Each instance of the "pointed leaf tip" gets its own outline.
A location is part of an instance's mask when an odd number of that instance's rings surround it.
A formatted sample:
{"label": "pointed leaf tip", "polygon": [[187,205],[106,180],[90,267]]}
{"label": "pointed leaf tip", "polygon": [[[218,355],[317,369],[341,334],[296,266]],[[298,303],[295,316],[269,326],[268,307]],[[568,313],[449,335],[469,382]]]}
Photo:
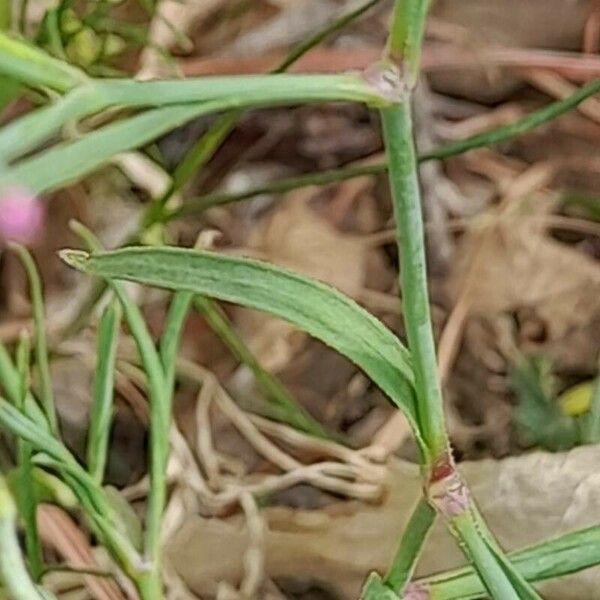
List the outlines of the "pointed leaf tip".
{"label": "pointed leaf tip", "polygon": [[71,267],[81,271],[85,271],[85,266],[89,258],[89,253],[85,251],[81,250],[64,249],[59,251],[59,256],[61,260]]}

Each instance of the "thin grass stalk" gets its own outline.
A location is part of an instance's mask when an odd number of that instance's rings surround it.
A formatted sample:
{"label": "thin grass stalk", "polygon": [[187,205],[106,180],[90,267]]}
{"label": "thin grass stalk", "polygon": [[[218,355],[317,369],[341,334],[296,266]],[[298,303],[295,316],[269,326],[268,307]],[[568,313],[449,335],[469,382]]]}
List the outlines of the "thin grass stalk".
{"label": "thin grass stalk", "polygon": [[[44,571],[42,547],[37,526],[37,494],[33,477],[32,452],[31,444],[18,437],[17,444],[18,490],[19,511],[21,515],[25,534],[25,544],[29,568],[35,582],[39,582]],[[25,332],[20,338],[17,348],[17,368],[20,378],[20,393],[18,410],[23,411],[25,402],[29,389],[30,376],[29,371],[31,349],[29,338]]]}
{"label": "thin grass stalk", "polygon": [[177,292],[173,295],[165,323],[164,332],[161,338],[159,350],[160,357],[165,375],[165,384],[166,394],[172,395],[175,381],[177,352],[185,320],[188,314],[193,298],[193,294],[189,292]]}
{"label": "thin grass stalk", "polygon": [[[462,549],[475,566],[490,596],[498,600],[539,599],[532,587],[512,567],[487,529],[474,504],[469,490],[456,469],[447,435],[429,304],[423,220],[411,112],[411,97],[418,78],[420,51],[429,0],[397,0],[386,54],[379,68],[381,80],[393,85],[403,97],[397,105],[380,109],[383,128],[400,260],[400,271],[404,322],[414,371],[418,426],[426,445],[423,468],[425,478],[424,487],[428,501],[446,520],[451,531],[459,540]],[[418,546],[424,542],[425,536],[415,542],[414,558],[418,557]]]}
{"label": "thin grass stalk", "polygon": [[245,342],[238,334],[228,318],[214,301],[202,296],[196,296],[194,300],[194,306],[239,362],[245,365],[251,370],[269,402],[268,412],[269,416],[279,421],[285,422],[299,429],[317,437],[328,438],[327,434],[323,427],[294,399],[277,378],[268,373],[256,358]]}
{"label": "thin grass stalk", "polygon": [[33,258],[26,248],[17,244],[11,244],[11,248],[17,253],[25,269],[28,279],[34,322],[34,346],[35,358],[39,379],[39,394],[42,406],[51,431],[56,437],[59,431],[57,414],[55,406],[51,375],[50,372],[48,346],[46,336],[46,324],[41,280]]}
{"label": "thin grass stalk", "polygon": [[[137,346],[147,379],[150,408],[150,462],[149,469],[150,485],[145,525],[144,551],[148,566],[138,583],[141,587],[144,600],[156,600],[162,597],[161,564],[161,533],[162,521],[167,495],[167,478],[166,473],[169,451],[169,431],[172,415],[172,394],[167,391],[165,372],[160,357],[138,306],[131,300],[122,282],[110,280],[110,285],[121,304],[125,318]],[[83,240],[91,251],[103,251],[102,246],[93,233],[79,223],[72,222],[71,227]]]}
{"label": "thin grass stalk", "polygon": [[[374,164],[339,168],[281,179],[239,192],[212,192],[190,200],[180,207],[165,212],[161,220],[166,221],[201,212],[209,208],[248,199],[265,194],[282,194],[304,187],[326,185],[364,176],[380,175],[388,171],[387,161]],[[419,163],[450,158],[480,148],[509,141],[542,125],[574,109],[582,102],[600,92],[600,78],[583,86],[567,98],[552,103],[510,124],[457,141],[445,144],[429,152],[418,155],[417,159]]]}
{"label": "thin grass stalk", "polygon": [[88,470],[92,478],[99,484],[103,482],[107,462],[109,442],[113,415],[114,385],[115,366],[121,317],[121,310],[119,302],[113,301],[107,305],[101,317],[98,329],[97,352],[97,362],[94,380],[93,401],[90,420],[86,453]]}
{"label": "thin grass stalk", "polygon": [[90,521],[92,529],[122,567],[125,573],[135,581],[145,572],[141,558],[131,543],[122,532],[125,529],[119,517],[105,496],[104,490],[94,481],[62,443],[2,398],[0,398],[0,423],[8,430],[18,437],[26,441],[39,453],[33,457],[34,464],[50,468],[59,473],[76,495]]}
{"label": "thin grass stalk", "polygon": [[400,545],[392,563],[382,582],[401,597],[406,587],[412,579],[417,561],[423,547],[423,542],[426,538],[435,520],[436,512],[426,498],[420,498],[402,534]]}
{"label": "thin grass stalk", "polygon": [[0,474],[0,579],[13,600],[47,600],[50,595],[42,594],[31,579],[23,560],[17,534],[17,509],[4,478]]}

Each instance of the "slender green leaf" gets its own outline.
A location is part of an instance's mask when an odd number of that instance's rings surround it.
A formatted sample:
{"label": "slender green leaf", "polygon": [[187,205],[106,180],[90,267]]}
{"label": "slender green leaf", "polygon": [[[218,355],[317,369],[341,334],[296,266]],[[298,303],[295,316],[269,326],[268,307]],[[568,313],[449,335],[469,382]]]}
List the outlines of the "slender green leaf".
{"label": "slender green leaf", "polygon": [[[17,450],[18,482],[17,488],[18,506],[24,526],[25,534],[25,543],[29,567],[34,581],[39,582],[43,572],[43,560],[42,549],[37,524],[37,512],[38,500],[36,488],[33,476],[33,471],[31,459],[32,455],[32,450],[29,443],[19,438],[17,442]],[[17,368],[21,381],[19,402],[17,408],[22,411],[30,387],[30,366],[31,350],[29,336],[24,332],[20,338],[16,353],[17,361]]]}
{"label": "slender green leaf", "polygon": [[116,302],[111,302],[103,312],[98,329],[97,360],[94,383],[94,393],[87,444],[87,464],[90,475],[97,483],[102,484],[106,467],[113,412],[114,382],[115,369],[121,314],[120,305]]}
{"label": "slender green leaf", "polygon": [[96,94],[96,90],[92,86],[86,85],[72,91],[62,98],[44,107],[30,112],[24,116],[10,122],[0,130],[0,159],[6,163],[37,147],[41,143],[45,141],[65,124],[69,122],[75,122],[102,109],[104,105],[103,99]]}
{"label": "slender green leaf", "polygon": [[160,355],[161,361],[165,375],[165,382],[166,394],[172,395],[175,378],[177,352],[184,323],[192,303],[193,294],[189,292],[176,292],[173,296],[167,316],[164,331],[161,338],[160,345]]}
{"label": "slender green leaf", "polygon": [[[516,569],[529,581],[541,581],[566,575],[600,564],[600,526],[594,526],[542,542],[509,555],[509,559]],[[485,596],[485,590],[473,567],[467,567],[417,580],[417,584],[428,591],[429,600],[471,600]]]}
{"label": "slender green leaf", "polygon": [[412,578],[416,565],[429,531],[435,521],[436,511],[425,498],[421,498],[417,504],[405,529],[402,533],[400,545],[392,564],[384,579],[384,583],[390,588],[400,595]]}
{"label": "slender green leaf", "polygon": [[[166,502],[167,486],[166,472],[169,450],[169,432],[172,415],[172,390],[167,390],[166,378],[161,359],[139,308],[130,298],[122,282],[110,280],[110,284],[122,306],[124,315],[139,352],[147,379],[150,404],[150,487],[146,520],[145,547],[146,552],[153,562],[152,575],[154,583],[160,572],[160,560],[161,544],[160,536],[163,513]],[[79,223],[73,221],[70,226],[84,241],[90,250],[100,251],[102,247],[91,231]],[[175,329],[180,329],[182,320],[184,301],[174,310],[177,320]],[[171,341],[167,343],[167,347],[172,348],[176,347],[176,336],[170,332]]]}
{"label": "slender green leaf", "polygon": [[47,600],[47,596],[37,589],[30,577],[23,562],[17,534],[17,512],[15,504],[4,479],[0,474],[0,580],[9,592],[12,600]]}
{"label": "slender green leaf", "polygon": [[[163,216],[163,220],[169,220],[204,211],[210,207],[244,200],[264,194],[280,194],[304,187],[315,185],[325,185],[367,175],[377,175],[387,172],[387,162],[369,165],[340,168],[282,179],[240,192],[213,192],[192,200],[181,206],[168,212]],[[582,87],[565,99],[550,104],[510,124],[465,139],[450,143],[418,156],[418,162],[427,162],[433,160],[441,160],[479,148],[513,139],[575,108],[586,99],[600,92],[600,78]]]}
{"label": "slender green leaf", "polygon": [[[4,345],[0,341],[0,388],[6,395],[14,405],[18,405],[20,401],[20,379],[18,371]],[[25,399],[24,406],[24,412],[40,426],[47,430],[48,422],[44,413],[31,393],[28,393]]]}
{"label": "slender green leaf", "polygon": [[362,368],[407,415],[416,429],[416,418],[412,390],[412,371],[407,351],[396,337],[375,318],[342,294],[325,285],[285,270],[258,261],[222,256],[208,252],[170,248],[155,249],[145,248],[129,248],[112,252],[89,255],[76,251],[64,251],[61,256],[71,265],[87,272],[109,278],[125,279],[176,290],[185,290],[264,311],[289,321],[339,351]]}
{"label": "slender green leaf", "polygon": [[[284,87],[251,86],[243,94],[235,85],[231,89],[232,96],[218,97],[202,103],[192,103],[195,93],[201,93],[204,88],[208,96],[211,86],[187,86],[183,93],[168,93],[169,87],[149,88],[142,90],[136,87],[112,91],[123,103],[132,93],[137,103],[145,101],[147,105],[166,105],[171,97],[183,102],[188,99],[189,104],[176,104],[148,111],[134,117],[106,126],[73,142],[60,144],[32,158],[23,161],[0,175],[0,186],[20,185],[38,194],[58,187],[85,175],[108,162],[115,154],[139,147],[195,117],[236,108],[269,106],[308,101],[342,100],[377,101],[368,86],[356,76],[345,84],[342,80],[337,87],[326,88],[326,78],[305,89],[298,82]],[[152,100],[154,94],[166,94],[165,101]],[[148,82],[148,85],[165,84],[169,82]],[[281,75],[272,77],[296,77]],[[130,82],[140,86],[142,82]],[[312,85],[313,81],[309,80],[305,83]],[[188,81],[177,85],[193,83]]]}
{"label": "slender green leaf", "polygon": [[42,453],[34,457],[35,464],[49,466],[57,470],[74,491],[92,523],[96,525],[98,533],[118,559],[128,574],[134,574],[139,567],[140,559],[131,543],[119,532],[125,529],[118,516],[107,501],[103,491],[80,465],[69,451],[49,433],[45,431],[4,399],[0,398],[0,424],[17,436],[30,443],[35,450]]}
{"label": "slender green leaf", "polygon": [[280,74],[266,76],[214,77],[180,80],[146,81],[97,79],[79,86],[53,105],[39,109],[7,126],[0,134],[0,156],[5,160],[16,157],[45,139],[65,123],[77,120],[114,106],[137,108],[160,107],[211,102],[218,103],[214,111],[252,106],[287,104],[296,102],[351,101],[380,104],[383,100],[369,84],[359,76],[352,74],[327,76],[323,75],[291,75]]}
{"label": "slender green leaf", "polygon": [[11,248],[17,253],[25,269],[28,278],[34,321],[34,329],[35,357],[39,378],[39,394],[43,408],[51,430],[54,434],[58,434],[58,421],[55,407],[52,383],[50,372],[46,331],[45,315],[41,280],[33,258],[26,248],[17,244],[11,244]]}
{"label": "slender green leaf", "polygon": [[463,549],[465,553],[474,566],[482,582],[492,599],[497,600],[520,600],[519,595],[503,568],[499,563],[495,554],[491,549],[487,541],[479,530],[473,516],[469,511],[456,517],[452,521],[452,525],[458,536],[464,544]]}
{"label": "slender green leaf", "polygon": [[272,418],[284,422],[318,437],[328,438],[327,434],[321,425],[303,408],[277,379],[264,369],[243,340],[237,333],[234,327],[222,310],[211,299],[201,296],[196,296],[194,303],[195,308],[199,311],[235,357],[252,371],[260,388],[269,402],[268,415]]}
{"label": "slender green leaf", "polygon": [[55,59],[40,49],[10,35],[5,32],[0,32],[0,72],[32,87],[43,88],[47,87],[60,92],[64,92],[87,80],[84,73],[62,61]]}

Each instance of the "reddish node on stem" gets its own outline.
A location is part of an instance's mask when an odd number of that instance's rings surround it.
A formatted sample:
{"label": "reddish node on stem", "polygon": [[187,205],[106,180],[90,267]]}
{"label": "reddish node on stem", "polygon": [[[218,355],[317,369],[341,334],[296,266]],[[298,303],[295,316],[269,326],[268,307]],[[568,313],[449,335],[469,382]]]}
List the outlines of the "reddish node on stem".
{"label": "reddish node on stem", "polygon": [[397,65],[388,60],[383,60],[372,64],[363,71],[362,75],[365,80],[378,94],[383,99],[389,102],[398,103],[406,101],[409,94],[409,90],[404,81],[401,71]]}
{"label": "reddish node on stem", "polygon": [[427,493],[432,503],[444,517],[450,519],[460,515],[469,509],[471,502],[469,491],[455,465],[449,451],[439,460],[435,464],[431,470],[429,479],[429,483]]}
{"label": "reddish node on stem", "polygon": [[429,600],[430,596],[429,592],[426,586],[418,583],[410,583],[407,587],[403,595],[403,600]]}

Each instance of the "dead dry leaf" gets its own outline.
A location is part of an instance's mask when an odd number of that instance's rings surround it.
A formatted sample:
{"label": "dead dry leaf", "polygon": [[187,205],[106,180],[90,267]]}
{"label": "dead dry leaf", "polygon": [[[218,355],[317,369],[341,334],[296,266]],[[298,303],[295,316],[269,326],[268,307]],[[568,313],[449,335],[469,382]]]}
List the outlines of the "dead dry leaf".
{"label": "dead dry leaf", "polygon": [[470,276],[469,312],[476,315],[491,316],[530,307],[535,309],[537,313],[546,323],[548,339],[559,339],[575,328],[590,323],[600,310],[600,264],[575,248],[554,240],[546,234],[543,220],[533,216],[511,214],[483,230],[474,228],[461,246],[460,257],[456,262],[449,284],[452,291],[456,294],[463,283],[466,264],[472,263],[475,248],[477,248],[476,269]]}

